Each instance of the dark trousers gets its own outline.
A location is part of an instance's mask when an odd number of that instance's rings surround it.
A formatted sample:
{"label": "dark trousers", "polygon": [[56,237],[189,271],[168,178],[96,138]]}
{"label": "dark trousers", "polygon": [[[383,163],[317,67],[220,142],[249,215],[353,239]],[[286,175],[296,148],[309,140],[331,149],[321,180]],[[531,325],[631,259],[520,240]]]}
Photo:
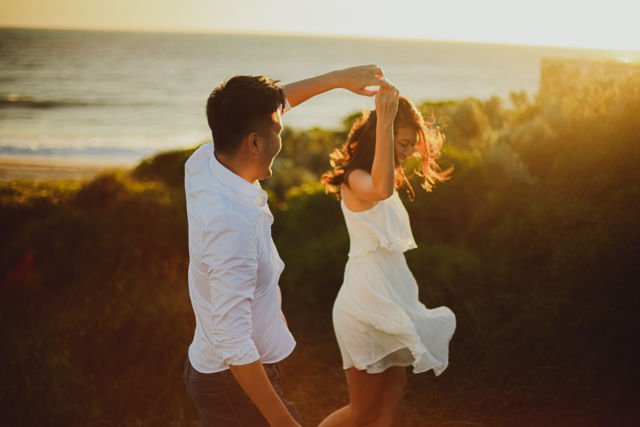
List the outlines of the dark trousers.
{"label": "dark trousers", "polygon": [[[194,402],[203,427],[269,427],[269,424],[238,383],[230,370],[207,374],[199,372],[192,367],[187,356],[184,368],[183,378],[188,392]],[[301,424],[300,417],[293,403],[286,401],[279,384],[280,370],[278,364],[265,364],[264,368],[274,388],[294,418]]]}

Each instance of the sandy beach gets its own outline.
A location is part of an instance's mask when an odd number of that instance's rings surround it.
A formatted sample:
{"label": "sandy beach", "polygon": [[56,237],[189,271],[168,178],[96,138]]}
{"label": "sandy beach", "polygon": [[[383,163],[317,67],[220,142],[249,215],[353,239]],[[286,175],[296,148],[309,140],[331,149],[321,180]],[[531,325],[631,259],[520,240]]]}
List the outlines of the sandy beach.
{"label": "sandy beach", "polygon": [[100,173],[113,170],[120,170],[130,168],[130,165],[120,165],[79,162],[63,159],[57,159],[34,157],[0,157],[0,181],[22,180],[39,181],[53,180],[76,179],[84,180],[93,178]]}

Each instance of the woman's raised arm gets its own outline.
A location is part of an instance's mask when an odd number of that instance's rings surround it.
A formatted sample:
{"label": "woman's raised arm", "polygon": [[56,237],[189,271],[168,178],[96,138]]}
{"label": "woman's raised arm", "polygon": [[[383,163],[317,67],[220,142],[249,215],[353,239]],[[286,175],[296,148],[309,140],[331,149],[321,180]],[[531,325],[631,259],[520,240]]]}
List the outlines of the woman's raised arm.
{"label": "woman's raised arm", "polygon": [[363,170],[354,170],[348,177],[349,188],[355,197],[366,202],[373,202],[385,199],[391,196],[394,190],[395,174],[394,143],[394,132],[393,125],[398,108],[399,90],[395,87],[391,85],[380,89],[376,97],[376,141],[373,164],[370,174]]}

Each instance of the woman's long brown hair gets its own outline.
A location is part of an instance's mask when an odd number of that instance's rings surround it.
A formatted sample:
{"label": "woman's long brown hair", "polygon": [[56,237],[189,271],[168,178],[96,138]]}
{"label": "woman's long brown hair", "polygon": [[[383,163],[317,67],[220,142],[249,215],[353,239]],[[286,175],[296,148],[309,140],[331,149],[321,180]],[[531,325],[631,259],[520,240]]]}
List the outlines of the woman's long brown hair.
{"label": "woman's long brown hair", "polygon": [[[322,175],[321,179],[327,193],[333,193],[340,198],[340,184],[348,185],[348,176],[354,169],[361,169],[371,173],[375,152],[376,128],[377,116],[375,110],[369,113],[365,113],[353,124],[345,144],[331,153],[330,158],[331,169]],[[447,180],[451,170],[441,171],[437,163],[444,138],[431,122],[427,123],[415,106],[408,98],[401,96],[399,100],[397,113],[393,125],[395,135],[400,127],[409,127],[416,130],[418,137],[416,148],[421,158],[421,164],[414,173],[421,177],[421,187],[427,191],[431,191],[435,184]],[[406,185],[410,199],[413,200],[415,194],[401,164],[396,161],[395,187],[399,188]]]}

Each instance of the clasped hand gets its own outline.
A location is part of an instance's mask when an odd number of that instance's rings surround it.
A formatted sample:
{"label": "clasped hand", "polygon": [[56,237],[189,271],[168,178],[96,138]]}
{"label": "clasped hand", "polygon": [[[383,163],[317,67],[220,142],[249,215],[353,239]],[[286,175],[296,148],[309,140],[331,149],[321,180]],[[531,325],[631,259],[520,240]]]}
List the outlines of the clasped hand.
{"label": "clasped hand", "polygon": [[386,87],[389,85],[385,78],[382,69],[376,65],[363,65],[337,71],[339,82],[339,86],[357,94],[367,96],[374,96],[379,91],[372,89],[367,89],[368,87],[377,86],[381,88]]}
{"label": "clasped hand", "polygon": [[381,86],[379,91],[377,92],[375,101],[377,117],[380,122],[384,122],[393,123],[398,109],[399,91],[396,87],[387,82],[387,86]]}

